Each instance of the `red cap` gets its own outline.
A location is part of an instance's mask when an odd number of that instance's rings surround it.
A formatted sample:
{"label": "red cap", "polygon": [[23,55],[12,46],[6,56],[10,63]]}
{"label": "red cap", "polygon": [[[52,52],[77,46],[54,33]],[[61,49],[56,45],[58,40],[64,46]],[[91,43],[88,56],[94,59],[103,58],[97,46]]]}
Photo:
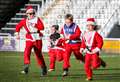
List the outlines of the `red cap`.
{"label": "red cap", "polygon": [[95,19],[93,18],[88,18],[87,21],[95,22]]}
{"label": "red cap", "polygon": [[88,18],[87,20],[87,24],[96,25],[96,22],[94,18]]}
{"label": "red cap", "polygon": [[26,13],[32,10],[34,10],[32,6],[30,5],[31,6],[27,6],[26,9]]}

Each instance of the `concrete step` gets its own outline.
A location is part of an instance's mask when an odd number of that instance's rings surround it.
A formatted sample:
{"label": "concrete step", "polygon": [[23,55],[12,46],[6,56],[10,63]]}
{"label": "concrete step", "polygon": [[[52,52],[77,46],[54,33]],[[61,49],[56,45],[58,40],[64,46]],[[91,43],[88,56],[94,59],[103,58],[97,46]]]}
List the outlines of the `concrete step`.
{"label": "concrete step", "polygon": [[5,24],[9,25],[17,25],[19,23],[15,23],[14,23],[9,22]]}
{"label": "concrete step", "polygon": [[15,32],[15,28],[12,28],[4,27],[0,30],[14,30]]}
{"label": "concrete step", "polygon": [[11,20],[22,20],[24,18],[11,18]]}

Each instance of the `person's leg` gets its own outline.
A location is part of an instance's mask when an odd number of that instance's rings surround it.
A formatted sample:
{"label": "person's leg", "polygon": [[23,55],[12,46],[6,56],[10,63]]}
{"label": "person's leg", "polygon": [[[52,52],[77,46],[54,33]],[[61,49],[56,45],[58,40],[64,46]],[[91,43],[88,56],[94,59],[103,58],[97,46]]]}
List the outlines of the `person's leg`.
{"label": "person's leg", "polygon": [[95,69],[99,68],[101,64],[101,61],[99,57],[99,54],[92,54],[92,68]]}
{"label": "person's leg", "polygon": [[64,71],[62,75],[65,76],[69,75],[68,74],[68,70],[70,66],[70,56],[72,52],[71,47],[68,43],[65,48],[65,54],[63,56],[63,69]]}
{"label": "person's leg", "polygon": [[105,68],[107,66],[105,61],[101,58],[100,57],[101,62],[101,66]]}
{"label": "person's leg", "polygon": [[63,56],[65,53],[65,51],[58,49],[56,51],[56,60],[60,62],[61,61],[63,61]]}
{"label": "person's leg", "polygon": [[77,60],[82,60],[80,61],[84,62],[84,57],[80,52],[80,44],[73,44],[73,45],[72,49],[75,56]]}
{"label": "person's leg", "polygon": [[55,64],[56,58],[55,53],[56,55],[55,50],[51,49],[50,49],[48,53],[49,55],[49,62],[50,60],[49,69],[48,71],[53,71],[55,68]]}
{"label": "person's leg", "polygon": [[24,52],[24,69],[21,73],[27,74],[28,72],[30,61],[31,50],[32,48],[33,43],[29,41],[26,41],[26,44]]}
{"label": "person's leg", "polygon": [[36,56],[37,62],[38,60],[38,65],[42,68],[42,72],[41,76],[48,74],[47,73],[47,68],[42,54],[42,42],[43,41],[39,40],[35,42],[34,45],[34,49]]}
{"label": "person's leg", "polygon": [[85,57],[85,65],[84,66],[87,77],[86,81],[87,80],[92,80],[92,75],[91,62],[91,55],[90,54],[86,54]]}

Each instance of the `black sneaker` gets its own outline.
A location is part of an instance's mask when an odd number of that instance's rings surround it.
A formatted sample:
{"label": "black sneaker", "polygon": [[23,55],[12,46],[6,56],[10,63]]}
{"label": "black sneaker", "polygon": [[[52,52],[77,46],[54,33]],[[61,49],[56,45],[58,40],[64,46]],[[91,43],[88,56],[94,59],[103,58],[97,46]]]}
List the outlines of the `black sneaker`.
{"label": "black sneaker", "polygon": [[20,72],[22,73],[20,74],[28,74],[28,72],[25,72],[24,70]]}
{"label": "black sneaker", "polygon": [[45,68],[42,68],[41,76],[43,76],[47,75],[47,67],[43,67]]}
{"label": "black sneaker", "polygon": [[105,68],[107,66],[106,63],[107,62],[104,62],[101,58],[101,66]]}
{"label": "black sneaker", "polygon": [[86,78],[86,81],[90,81],[93,80],[92,77],[88,77],[90,78]]}
{"label": "black sneaker", "polygon": [[24,70],[20,72],[22,73],[20,74],[28,74],[29,65],[24,65]]}
{"label": "black sneaker", "polygon": [[64,69],[64,72],[62,74],[63,78],[65,76],[68,76],[68,69]]}

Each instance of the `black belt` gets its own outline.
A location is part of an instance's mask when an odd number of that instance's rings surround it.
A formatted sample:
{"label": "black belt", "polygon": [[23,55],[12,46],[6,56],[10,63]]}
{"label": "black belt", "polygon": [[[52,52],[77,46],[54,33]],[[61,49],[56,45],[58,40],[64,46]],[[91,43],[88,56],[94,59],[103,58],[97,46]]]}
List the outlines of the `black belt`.
{"label": "black belt", "polygon": [[38,33],[40,32],[28,32],[28,34],[33,34]]}

